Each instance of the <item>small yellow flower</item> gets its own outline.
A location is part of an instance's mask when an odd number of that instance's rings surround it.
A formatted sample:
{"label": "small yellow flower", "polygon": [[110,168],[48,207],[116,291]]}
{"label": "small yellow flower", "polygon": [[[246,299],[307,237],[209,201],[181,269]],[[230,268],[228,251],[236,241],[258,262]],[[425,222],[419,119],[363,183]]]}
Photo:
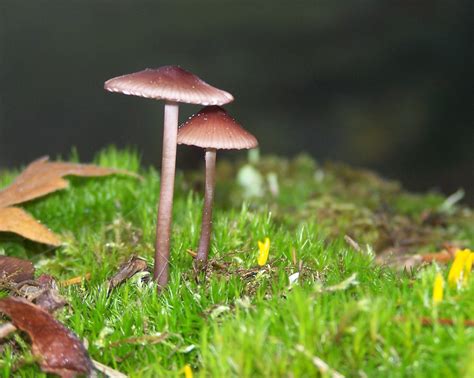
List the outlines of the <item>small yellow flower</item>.
{"label": "small yellow flower", "polygon": [[188,364],[186,364],[183,368],[183,370],[185,378],[193,378],[193,372],[191,366]]}
{"label": "small yellow flower", "polygon": [[473,261],[473,257],[474,253],[468,249],[463,250],[457,250],[455,258],[448,275],[448,281],[451,287],[457,287],[461,284],[466,284],[471,272]]}
{"label": "small yellow flower", "polygon": [[263,267],[266,263],[268,258],[270,246],[270,240],[267,236],[264,241],[265,242],[258,241],[259,254],[258,257],[258,265]]}
{"label": "small yellow flower", "polygon": [[463,278],[464,282],[462,283],[467,284],[467,282],[471,273],[472,266],[474,261],[474,252],[473,252],[469,250],[469,255],[466,259],[464,270],[464,276]]}
{"label": "small yellow flower", "polygon": [[441,274],[442,273],[437,273],[434,283],[433,290],[433,304],[435,305],[442,301],[443,299],[444,280]]}

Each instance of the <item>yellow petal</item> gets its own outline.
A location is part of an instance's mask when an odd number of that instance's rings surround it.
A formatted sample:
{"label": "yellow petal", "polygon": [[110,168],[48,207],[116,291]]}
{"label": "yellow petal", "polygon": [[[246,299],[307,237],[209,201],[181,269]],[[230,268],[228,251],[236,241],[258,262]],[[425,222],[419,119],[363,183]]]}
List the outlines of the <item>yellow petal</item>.
{"label": "yellow petal", "polygon": [[[466,276],[466,264],[469,264],[468,257],[471,261],[470,264],[472,267],[472,260],[470,257],[471,252],[468,250],[458,250],[455,259],[452,264],[451,268],[449,272],[448,279],[449,285],[452,287],[456,287],[463,281]],[[469,271],[470,273],[470,266]]]}
{"label": "yellow petal", "polygon": [[185,377],[186,378],[193,378],[193,374],[191,366],[188,364],[186,364],[183,369]]}
{"label": "yellow petal", "polygon": [[467,255],[464,267],[463,283],[466,285],[470,276],[473,263],[474,259],[474,254],[473,252],[469,250],[464,250],[469,252],[468,257]]}
{"label": "yellow petal", "polygon": [[437,304],[443,300],[444,279],[440,273],[437,273],[434,283],[433,290],[433,304]]}
{"label": "yellow petal", "polygon": [[268,258],[270,246],[270,240],[267,236],[264,241],[265,242],[262,242],[258,241],[259,254],[258,259],[258,265],[263,267],[266,263]]}

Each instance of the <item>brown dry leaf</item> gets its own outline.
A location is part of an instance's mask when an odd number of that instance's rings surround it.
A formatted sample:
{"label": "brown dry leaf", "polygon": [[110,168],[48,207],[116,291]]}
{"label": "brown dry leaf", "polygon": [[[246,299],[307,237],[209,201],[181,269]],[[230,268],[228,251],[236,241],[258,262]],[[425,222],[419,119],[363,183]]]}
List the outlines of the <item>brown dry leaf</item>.
{"label": "brown dry leaf", "polygon": [[119,267],[119,271],[108,281],[108,292],[109,292],[137,273],[147,270],[147,265],[146,261],[136,256],[132,256],[130,259]]}
{"label": "brown dry leaf", "polygon": [[4,256],[0,256],[0,281],[8,284],[10,283],[14,283],[16,284],[28,280],[32,280],[34,277],[35,268],[31,262],[27,260],[12,257]]}
{"label": "brown dry leaf", "polygon": [[41,243],[48,244],[54,246],[59,246],[61,242],[58,236],[42,225],[30,215],[20,208],[14,207],[9,207],[7,208],[0,208],[0,231],[5,232],[10,232],[18,234],[28,239]]}
{"label": "brown dry leaf", "polygon": [[90,374],[93,368],[92,363],[84,346],[77,336],[56,320],[47,312],[39,307],[21,298],[8,297],[0,300],[0,311],[10,317],[14,326],[27,333],[32,341],[32,353],[39,358],[40,367],[43,371],[56,374],[64,378],[71,378],[81,374]]}
{"label": "brown dry leaf", "polygon": [[435,261],[441,263],[448,263],[454,259],[455,255],[455,254],[445,250],[440,252],[434,253],[430,253],[421,255],[423,262],[427,262],[427,263]]}
{"label": "brown dry leaf", "polygon": [[15,179],[13,183],[0,192],[0,231],[14,232],[24,237],[34,241],[55,246],[59,246],[61,243],[59,237],[40,224],[32,217],[22,210],[12,206],[41,197],[47,194],[66,188],[69,183],[62,177],[70,175],[87,177],[96,176],[104,176],[119,173],[139,177],[133,173],[123,170],[99,167],[94,165],[79,164],[63,162],[49,162],[47,157],[43,157],[33,162]]}

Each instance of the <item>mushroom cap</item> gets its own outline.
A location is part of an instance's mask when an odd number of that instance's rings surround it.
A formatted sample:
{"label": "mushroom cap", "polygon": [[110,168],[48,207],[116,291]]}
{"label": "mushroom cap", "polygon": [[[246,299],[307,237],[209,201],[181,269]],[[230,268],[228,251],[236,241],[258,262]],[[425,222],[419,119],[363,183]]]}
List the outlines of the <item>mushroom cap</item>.
{"label": "mushroom cap", "polygon": [[244,129],[231,117],[227,113],[224,109],[218,106],[207,106],[191,117],[185,123],[181,125],[178,131],[177,142],[179,144],[193,145],[204,148],[227,149],[248,149],[258,147],[258,141],[254,136]]}
{"label": "mushroom cap", "polygon": [[155,69],[146,69],[142,71],[113,78],[105,82],[104,88],[109,91],[148,98],[165,100],[192,104],[211,105],[222,105],[230,102],[234,100],[233,96],[229,93],[214,87],[208,84],[195,75],[177,66],[165,66]]}

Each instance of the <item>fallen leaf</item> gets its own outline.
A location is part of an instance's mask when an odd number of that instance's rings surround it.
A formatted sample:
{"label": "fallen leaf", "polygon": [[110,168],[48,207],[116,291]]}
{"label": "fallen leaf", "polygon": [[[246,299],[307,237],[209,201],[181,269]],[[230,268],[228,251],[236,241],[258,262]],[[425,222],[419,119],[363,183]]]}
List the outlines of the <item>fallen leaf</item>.
{"label": "fallen leaf", "polygon": [[47,312],[39,307],[21,298],[8,297],[0,300],[0,311],[10,317],[14,326],[27,333],[31,339],[33,355],[39,359],[40,366],[43,371],[56,374],[64,378],[71,378],[81,374],[90,374],[93,368],[91,361],[84,346],[77,336],[56,320]]}
{"label": "fallen leaf", "polygon": [[55,246],[59,246],[61,242],[59,237],[38,222],[23,210],[12,206],[41,197],[53,192],[66,188],[69,183],[62,177],[70,175],[87,177],[96,176],[104,176],[114,174],[124,174],[139,177],[133,173],[123,170],[100,167],[93,165],[79,164],[63,162],[49,162],[47,157],[43,157],[33,162],[15,179],[13,183],[0,192],[0,231],[16,233],[28,239],[38,242]]}
{"label": "fallen leaf", "polygon": [[146,261],[136,256],[132,256],[130,259],[119,267],[119,271],[108,281],[108,292],[109,292],[137,273],[147,270],[147,265]]}
{"label": "fallen leaf", "polygon": [[435,261],[441,263],[448,263],[454,259],[455,254],[452,252],[447,250],[443,250],[443,251],[435,253],[430,253],[421,255],[422,261],[425,262],[431,262]]}
{"label": "fallen leaf", "polygon": [[7,208],[0,208],[0,231],[5,232],[10,232],[15,233],[33,241],[54,246],[59,246],[61,242],[58,236],[42,225],[30,215],[20,208],[14,207],[9,207]]}
{"label": "fallen leaf", "polygon": [[13,283],[18,283],[24,281],[33,279],[35,270],[33,265],[30,261],[13,257],[4,256],[0,256],[0,282]]}
{"label": "fallen leaf", "polygon": [[31,163],[16,179],[12,184],[0,192],[0,207],[5,207],[14,205],[25,202],[68,187],[68,182],[62,177],[70,175],[86,177],[99,176],[103,176],[120,173],[135,176],[133,173],[123,170],[101,167],[93,165],[62,162],[49,162],[47,157],[43,157]]}

